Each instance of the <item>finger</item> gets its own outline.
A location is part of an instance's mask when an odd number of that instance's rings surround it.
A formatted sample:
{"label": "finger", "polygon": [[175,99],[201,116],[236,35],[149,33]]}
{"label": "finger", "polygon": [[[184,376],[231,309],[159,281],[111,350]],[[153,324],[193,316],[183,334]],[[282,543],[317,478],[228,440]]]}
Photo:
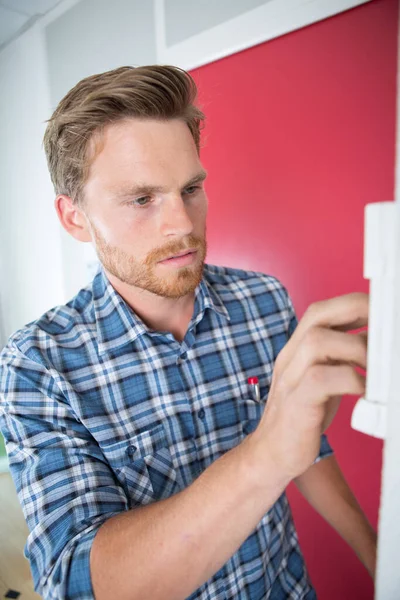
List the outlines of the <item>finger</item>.
{"label": "finger", "polygon": [[369,301],[369,294],[358,293],[354,293],[325,300],[310,305],[299,322],[289,341],[282,349],[277,358],[279,358],[278,364],[280,369],[284,369],[292,359],[297,349],[297,346],[307,330],[313,326],[321,326],[335,330],[340,332],[353,330],[367,325],[368,321]]}
{"label": "finger", "polygon": [[305,334],[298,344],[296,350],[292,356],[292,360],[287,364],[284,372],[281,372],[281,385],[283,385],[288,389],[293,389],[298,385],[306,372],[313,364],[328,364],[333,365],[343,363],[349,363],[365,369],[367,360],[367,344],[364,336],[357,335],[353,335],[329,329],[318,327],[311,327]]}
{"label": "finger", "polygon": [[361,292],[356,292],[349,294],[340,296],[317,302],[309,306],[293,334],[293,336],[302,337],[307,329],[313,326],[317,326],[335,329],[338,331],[350,331],[368,325],[369,303],[369,295]]}
{"label": "finger", "polygon": [[355,371],[355,369],[348,365],[329,366],[325,365],[313,365],[307,372],[300,383],[297,389],[301,399],[307,404],[311,404],[317,406],[328,402],[333,396],[344,395],[365,395],[366,378]]}
{"label": "finger", "polygon": [[360,336],[366,343],[367,345],[368,343],[368,330],[364,330],[352,335],[355,335]]}

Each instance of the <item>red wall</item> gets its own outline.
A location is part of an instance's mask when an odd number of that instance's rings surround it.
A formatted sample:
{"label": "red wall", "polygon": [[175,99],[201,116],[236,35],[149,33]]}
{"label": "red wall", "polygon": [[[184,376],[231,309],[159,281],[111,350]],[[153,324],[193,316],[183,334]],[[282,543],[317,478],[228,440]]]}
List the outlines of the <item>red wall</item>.
{"label": "red wall", "polygon": [[[202,160],[209,172],[207,190],[210,202],[208,228],[209,251],[208,262],[258,270],[277,276],[287,286],[300,318],[308,305],[314,301],[354,291],[368,291],[368,281],[363,279],[363,232],[365,203],[394,199],[394,172],[397,32],[397,0],[374,0],[357,8],[192,71],[199,88],[200,103],[207,114]],[[373,598],[373,587],[368,574],[344,542],[308,505],[292,485],[289,493],[302,545],[312,579],[321,600],[367,600]],[[382,442],[350,429],[350,418],[356,397],[345,397],[335,421],[328,432],[342,470],[372,523],[377,524],[379,500]]]}

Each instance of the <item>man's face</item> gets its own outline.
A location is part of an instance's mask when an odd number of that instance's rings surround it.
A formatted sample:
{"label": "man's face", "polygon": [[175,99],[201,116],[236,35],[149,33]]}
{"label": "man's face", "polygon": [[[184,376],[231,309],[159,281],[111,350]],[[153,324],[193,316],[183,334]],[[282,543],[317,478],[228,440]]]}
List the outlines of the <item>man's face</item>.
{"label": "man's face", "polygon": [[[129,119],[108,126],[103,135],[101,149],[90,166],[89,176],[84,189],[84,211],[89,222],[89,226],[99,259],[107,271],[126,284],[143,289],[164,297],[177,298],[194,291],[201,279],[206,252],[205,228],[207,208],[207,199],[203,184],[205,173],[199,159],[195,144],[189,129],[185,123],[177,119],[165,121]],[[171,258],[177,255],[184,255],[179,258]]]}

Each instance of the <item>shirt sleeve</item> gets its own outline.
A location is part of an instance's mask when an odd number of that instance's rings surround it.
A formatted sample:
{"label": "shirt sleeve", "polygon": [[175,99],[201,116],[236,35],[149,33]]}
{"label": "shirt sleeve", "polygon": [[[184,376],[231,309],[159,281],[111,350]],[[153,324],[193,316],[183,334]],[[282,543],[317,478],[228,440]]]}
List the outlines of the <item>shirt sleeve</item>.
{"label": "shirt sleeve", "polygon": [[57,382],[57,374],[40,362],[40,354],[33,348],[31,358],[9,342],[0,355],[0,428],[5,439],[10,469],[22,509],[30,532],[24,550],[25,556],[29,559],[35,589],[45,600],[94,600],[90,574],[89,557],[93,540],[100,526],[110,517],[128,509],[127,498],[105,459],[97,442],[76,416]]}
{"label": "shirt sleeve", "polygon": [[[285,289],[287,297],[288,307],[288,341],[298,325],[298,320],[295,311],[291,298]],[[329,442],[326,434],[322,434],[321,439],[320,450],[318,455],[314,462],[314,465],[322,459],[335,454]]]}

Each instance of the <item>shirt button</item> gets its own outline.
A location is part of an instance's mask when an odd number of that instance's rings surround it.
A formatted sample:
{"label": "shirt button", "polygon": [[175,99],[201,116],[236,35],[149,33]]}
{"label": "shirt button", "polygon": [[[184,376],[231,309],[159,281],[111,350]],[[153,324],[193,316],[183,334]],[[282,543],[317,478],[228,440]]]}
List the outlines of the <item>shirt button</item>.
{"label": "shirt button", "polygon": [[203,420],[205,416],[205,410],[202,408],[201,408],[198,413],[198,417]]}
{"label": "shirt button", "polygon": [[180,359],[183,360],[181,361],[186,360],[187,356],[187,352],[183,352],[180,357]]}
{"label": "shirt button", "polygon": [[128,447],[127,452],[130,457],[133,457],[135,454],[137,449],[136,446],[132,445],[131,445],[129,446]]}
{"label": "shirt button", "polygon": [[253,422],[252,421],[248,421],[244,424],[243,429],[243,430],[245,434],[249,434],[254,431],[255,427]]}

